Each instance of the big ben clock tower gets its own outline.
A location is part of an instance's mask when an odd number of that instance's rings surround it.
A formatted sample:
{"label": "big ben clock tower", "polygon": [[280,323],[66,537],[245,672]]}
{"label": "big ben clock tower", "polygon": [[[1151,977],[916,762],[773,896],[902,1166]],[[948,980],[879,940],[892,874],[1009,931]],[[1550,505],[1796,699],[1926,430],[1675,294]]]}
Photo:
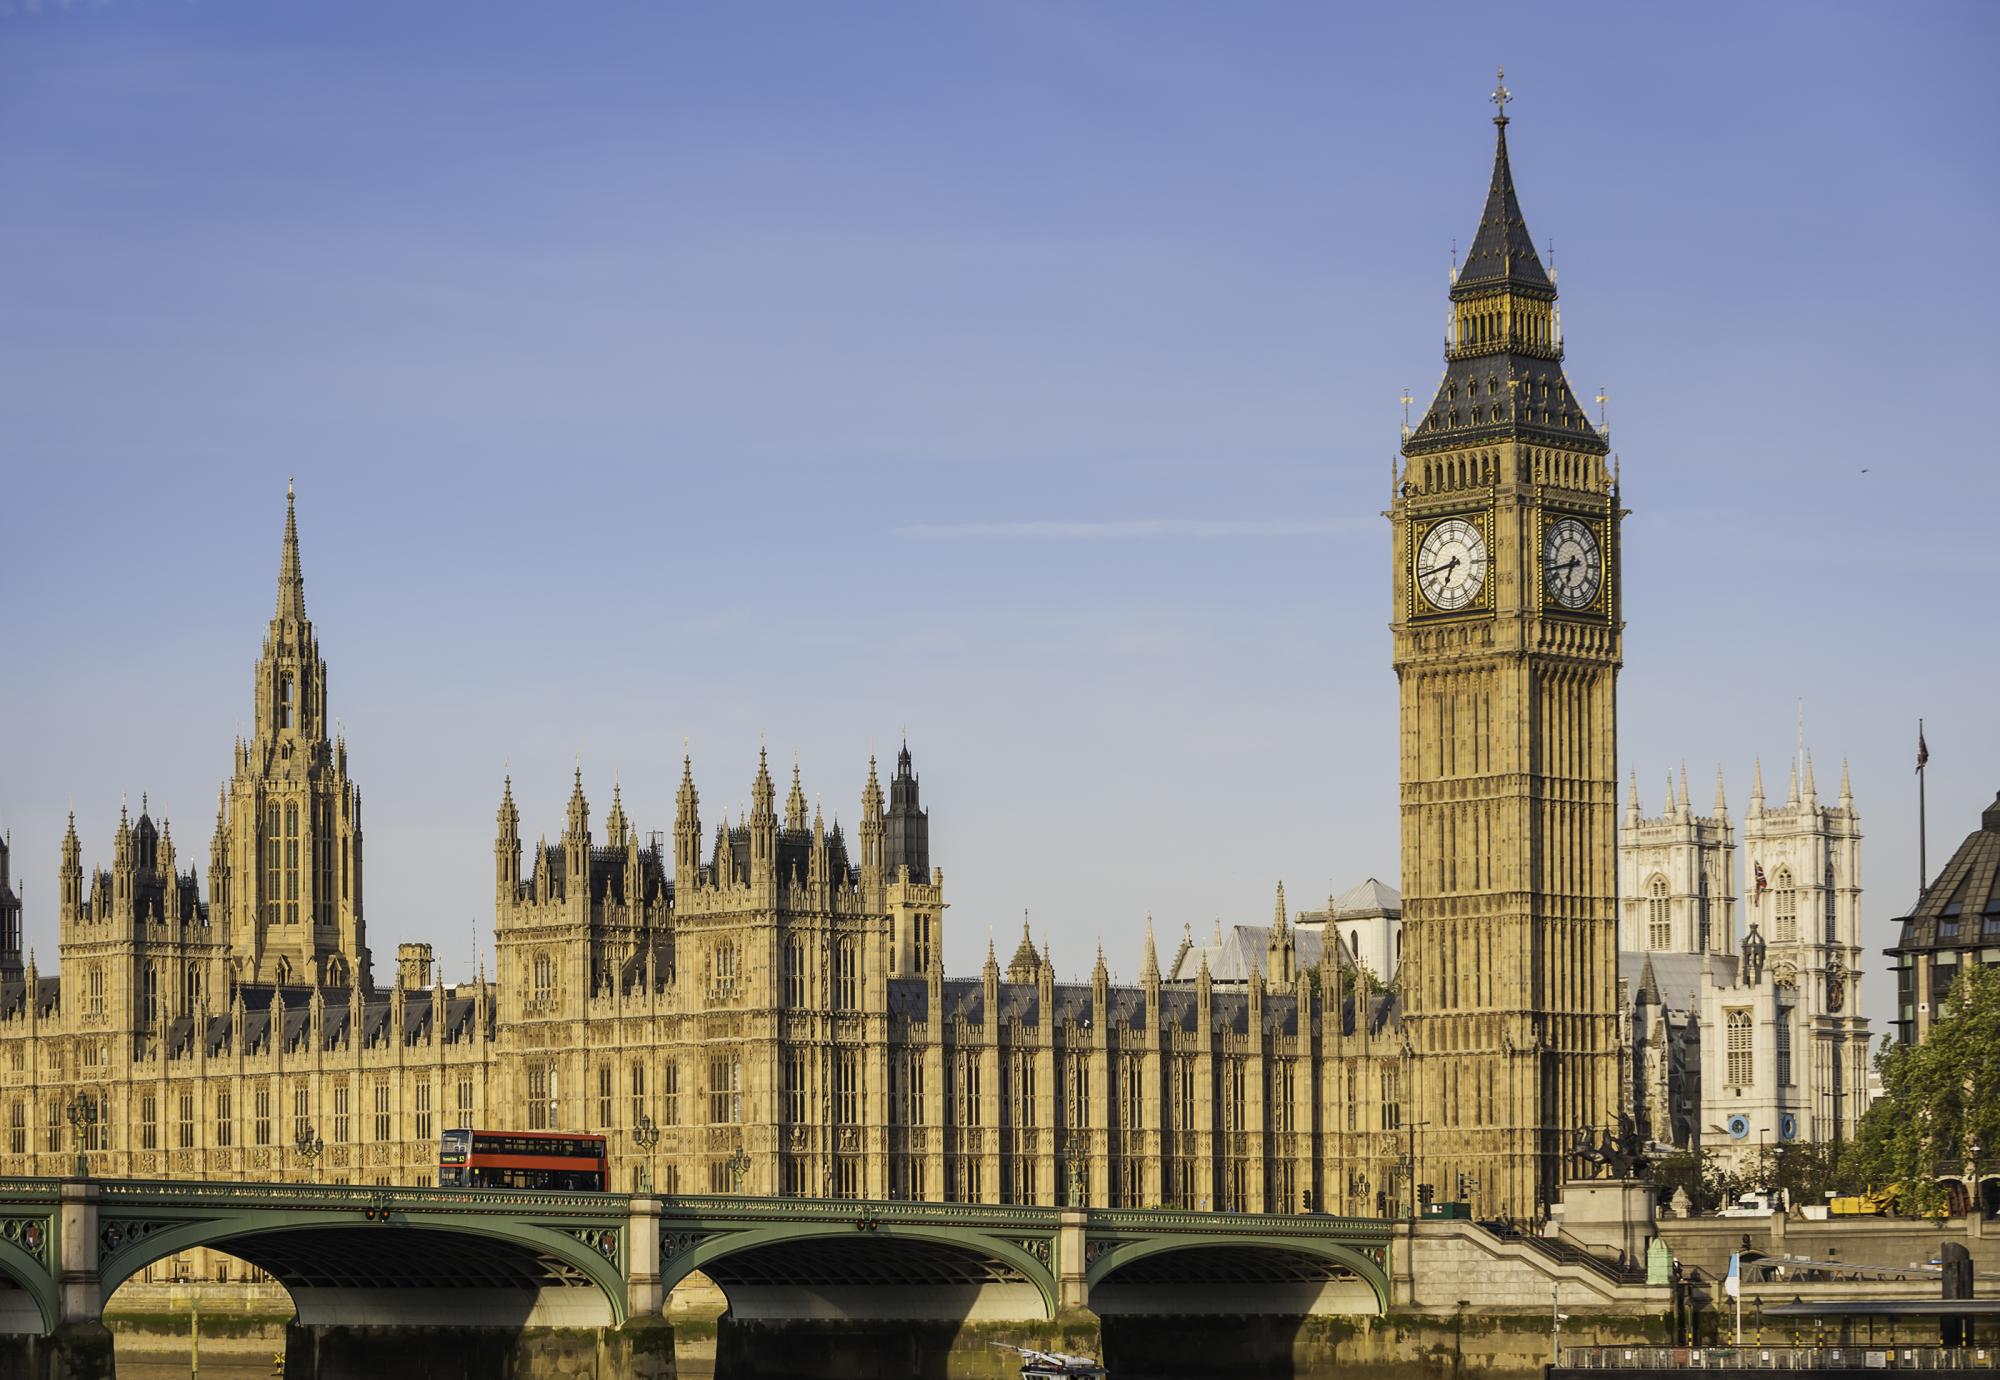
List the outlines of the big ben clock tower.
{"label": "big ben clock tower", "polygon": [[1580,407],[1565,377],[1555,281],[1537,257],[1516,197],[1506,142],[1508,91],[1501,85],[1492,183],[1475,237],[1452,286],[1446,371],[1428,410],[1407,434],[1393,507],[1394,663],[1399,680],[1403,912],[1402,1005],[1410,1058],[1404,1100],[1418,1183],[1449,1199],[1464,1181],[1482,1212],[1530,1218],[1557,1195],[1578,1129],[1615,1126],[1618,1108],[1615,881],[1615,680],[1621,661],[1618,491],[1607,466],[1607,443]]}

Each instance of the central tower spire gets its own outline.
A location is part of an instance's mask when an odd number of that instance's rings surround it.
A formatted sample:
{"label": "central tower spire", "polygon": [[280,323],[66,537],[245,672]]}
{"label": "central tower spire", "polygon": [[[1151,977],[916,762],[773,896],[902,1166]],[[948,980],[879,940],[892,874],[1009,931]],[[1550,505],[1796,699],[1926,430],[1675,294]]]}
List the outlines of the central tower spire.
{"label": "central tower spire", "polygon": [[287,495],[287,511],[279,575],[276,617],[281,620],[303,620],[305,616],[303,601],[303,583],[296,524],[294,483],[288,480]]}

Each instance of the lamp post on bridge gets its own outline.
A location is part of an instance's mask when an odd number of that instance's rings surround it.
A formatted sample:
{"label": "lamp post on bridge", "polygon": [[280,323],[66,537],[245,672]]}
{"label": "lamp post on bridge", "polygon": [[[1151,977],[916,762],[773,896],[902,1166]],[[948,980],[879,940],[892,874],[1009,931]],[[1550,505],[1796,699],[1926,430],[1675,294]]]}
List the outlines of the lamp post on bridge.
{"label": "lamp post on bridge", "polygon": [[742,1191],[742,1181],[751,1165],[750,1159],[743,1147],[738,1145],[732,1155],[723,1162],[723,1167],[731,1174],[734,1192],[740,1195]]}
{"label": "lamp post on bridge", "polygon": [[303,1174],[301,1182],[310,1182],[316,1164],[324,1150],[324,1143],[308,1121],[300,1126],[295,1137],[294,1147],[302,1162]]}
{"label": "lamp post on bridge", "polygon": [[79,1178],[87,1178],[86,1140],[94,1131],[99,1119],[99,1110],[96,1100],[87,1093],[77,1093],[67,1106],[65,1115],[74,1133],[76,1156],[75,1174]]}
{"label": "lamp post on bridge", "polygon": [[639,1179],[638,1188],[643,1195],[652,1193],[651,1156],[660,1139],[659,1128],[654,1124],[649,1115],[643,1113],[633,1132],[633,1140],[640,1153]]}

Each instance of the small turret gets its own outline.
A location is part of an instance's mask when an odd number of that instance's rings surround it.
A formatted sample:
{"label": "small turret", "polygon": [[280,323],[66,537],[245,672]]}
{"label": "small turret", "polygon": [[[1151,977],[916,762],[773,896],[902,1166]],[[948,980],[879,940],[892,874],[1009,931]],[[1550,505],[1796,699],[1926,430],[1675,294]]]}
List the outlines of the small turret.
{"label": "small turret", "polygon": [[589,903],[588,890],[589,859],[591,844],[588,803],[582,788],[580,765],[575,770],[572,793],[567,806],[565,830],[562,841],[565,874],[564,895],[577,905],[587,907]]}
{"label": "small turret", "polygon": [[1851,810],[1853,806],[1853,800],[1848,759],[1843,754],[1841,777],[1839,792],[1838,803],[1841,808]]}
{"label": "small turret", "polygon": [[1684,760],[1680,766],[1679,783],[1677,801],[1679,815],[1684,820],[1691,817],[1691,807],[1687,767]]}
{"label": "small turret", "polygon": [[860,872],[864,888],[880,886],[885,879],[884,842],[885,830],[883,796],[878,779],[876,758],[871,754],[862,802],[862,817],[859,829],[861,844]]}
{"label": "small turret", "polygon": [[625,848],[630,823],[623,808],[620,782],[614,780],[614,791],[612,804],[606,818],[606,845],[613,848]]}
{"label": "small turret", "polygon": [[1154,989],[1158,987],[1161,977],[1154,932],[1152,915],[1148,912],[1145,928],[1140,976],[1141,985]]}
{"label": "small turret", "polygon": [[1283,882],[1277,884],[1273,923],[1268,941],[1266,979],[1272,991],[1284,991],[1289,989],[1296,975],[1296,957],[1295,940],[1288,921]]}
{"label": "small turret", "polygon": [[1755,819],[1764,813],[1765,796],[1761,770],[1761,757],[1754,761],[1753,774],[1753,782],[1748,807],[1748,817]]}
{"label": "small turret", "polygon": [[896,773],[891,783],[889,805],[885,820],[885,874],[893,880],[901,869],[907,868],[910,880],[920,882],[929,878],[931,870],[928,842],[928,813],[919,804],[919,780],[913,769],[911,753],[905,738],[898,755]]}
{"label": "small turret", "polygon": [[1632,770],[1630,778],[1624,821],[1627,827],[1637,827],[1641,819],[1641,805],[1636,770]]}
{"label": "small turret", "polygon": [[749,823],[752,884],[757,885],[775,878],[777,821],[775,805],[775,788],[768,770],[767,751],[760,747],[758,770],[753,780]]}
{"label": "small turret", "polygon": [[791,783],[786,802],[784,824],[786,831],[793,833],[802,832],[807,826],[806,814],[807,802],[802,788],[799,766],[795,756],[792,773]]}
{"label": "small turret", "polygon": [[1031,936],[1028,919],[1024,913],[1022,938],[1009,963],[1006,972],[1006,980],[1011,984],[1026,984],[1035,980],[1040,961]]}
{"label": "small turret", "polygon": [[1718,765],[1716,775],[1714,805],[1714,814],[1719,819],[1728,820],[1728,809],[1726,801],[1723,769]]}
{"label": "small turret", "polygon": [[503,909],[512,902],[519,892],[521,862],[520,857],[519,814],[511,794],[511,774],[503,777],[503,796],[496,817],[496,900]]}
{"label": "small turret", "polygon": [[692,777],[691,760],[684,743],[683,776],[676,796],[675,839],[675,873],[678,884],[690,889],[699,870],[700,828],[698,794]]}
{"label": "small turret", "polygon": [[80,861],[80,844],[76,830],[73,811],[69,814],[67,828],[61,845],[60,884],[60,918],[66,925],[81,918],[83,907],[83,874]]}

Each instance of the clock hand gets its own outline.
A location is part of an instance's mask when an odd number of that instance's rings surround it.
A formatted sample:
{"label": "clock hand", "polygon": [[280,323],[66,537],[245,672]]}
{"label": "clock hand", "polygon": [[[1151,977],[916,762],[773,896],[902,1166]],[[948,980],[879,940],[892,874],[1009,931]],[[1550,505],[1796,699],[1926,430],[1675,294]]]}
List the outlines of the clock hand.
{"label": "clock hand", "polygon": [[1451,560],[1440,565],[1435,565],[1426,569],[1420,569],[1417,573],[1419,578],[1443,571],[1447,572],[1461,563],[1461,557],[1454,556]]}

